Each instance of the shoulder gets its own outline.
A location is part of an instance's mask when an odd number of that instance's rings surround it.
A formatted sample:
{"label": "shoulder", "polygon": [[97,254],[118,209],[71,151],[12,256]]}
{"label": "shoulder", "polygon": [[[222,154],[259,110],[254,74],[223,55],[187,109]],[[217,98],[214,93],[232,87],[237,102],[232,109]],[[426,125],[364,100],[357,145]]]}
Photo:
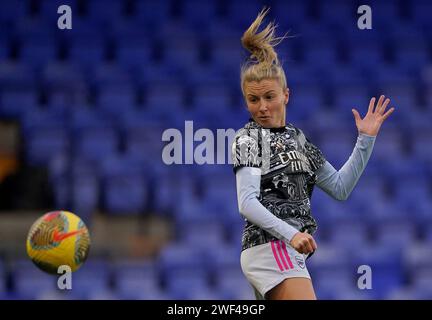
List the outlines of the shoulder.
{"label": "shoulder", "polygon": [[309,141],[308,139],[302,130],[298,127],[291,123],[286,124],[287,130],[291,131],[296,137],[302,146],[303,145],[308,141]]}
{"label": "shoulder", "polygon": [[237,132],[234,138],[231,151],[234,168],[245,166],[250,167],[260,167],[261,143],[260,145],[261,137],[261,127],[253,122],[249,122]]}
{"label": "shoulder", "polygon": [[256,123],[252,121],[249,121],[240,129],[236,132],[233,143],[235,144],[238,143],[247,142],[251,143],[260,141],[259,140],[259,136],[261,132],[262,127]]}

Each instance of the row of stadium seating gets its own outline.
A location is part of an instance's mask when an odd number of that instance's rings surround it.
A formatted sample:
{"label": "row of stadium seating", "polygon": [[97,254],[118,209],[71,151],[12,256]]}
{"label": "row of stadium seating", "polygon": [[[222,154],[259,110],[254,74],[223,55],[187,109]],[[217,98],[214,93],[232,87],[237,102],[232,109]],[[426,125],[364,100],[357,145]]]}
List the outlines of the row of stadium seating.
{"label": "row of stadium seating", "polygon": [[[246,22],[260,10],[264,4],[272,7],[277,21],[287,20],[291,23],[301,23],[308,20],[329,21],[336,23],[345,23],[357,18],[357,9],[361,4],[355,1],[349,2],[339,0],[324,2],[314,0],[308,1],[295,1],[273,0],[263,3],[257,0],[247,1],[242,0],[226,1],[208,1],[204,4],[198,0],[166,1],[137,1],[93,0],[89,1],[77,0],[61,1],[63,0],[39,1],[23,0],[14,5],[9,3],[5,4],[4,13],[10,13],[0,15],[0,22],[7,23],[13,21],[12,17],[22,18],[30,15],[42,17],[46,21],[56,21],[59,16],[56,9],[61,5],[68,4],[78,16],[87,18],[95,23],[101,24],[124,18],[136,18],[149,23],[162,24],[163,21],[179,18],[183,19],[192,25],[214,20],[223,19],[235,24]],[[373,4],[374,13],[381,17],[381,22],[377,20],[376,24],[387,25],[396,20],[404,21],[405,20],[412,21],[420,25],[429,25],[430,21],[428,14],[432,8],[428,1],[383,1]],[[243,16],[237,15],[240,11],[245,12]]]}
{"label": "row of stadium seating", "polygon": [[[198,246],[192,246],[186,241],[165,248],[156,260],[111,262],[105,259],[90,259],[72,278],[72,291],[62,292],[56,288],[56,278],[50,275],[42,274],[32,266],[30,261],[15,261],[11,264],[0,263],[0,271],[8,281],[0,281],[0,295],[8,299],[26,298],[51,299],[104,299],[108,298],[133,299],[253,299],[252,290],[241,273],[239,262],[239,248],[231,246],[212,246],[212,250],[208,250],[207,244],[201,244],[197,242]],[[414,243],[410,250],[403,251],[383,245],[370,244],[355,251],[323,242],[308,266],[316,287],[318,296],[322,299],[424,299],[430,294],[432,255],[430,245]],[[361,273],[358,268],[364,264],[371,268],[373,277],[372,290],[358,290],[357,281]],[[406,284],[405,290],[397,289]],[[8,287],[14,290],[5,291]]]}

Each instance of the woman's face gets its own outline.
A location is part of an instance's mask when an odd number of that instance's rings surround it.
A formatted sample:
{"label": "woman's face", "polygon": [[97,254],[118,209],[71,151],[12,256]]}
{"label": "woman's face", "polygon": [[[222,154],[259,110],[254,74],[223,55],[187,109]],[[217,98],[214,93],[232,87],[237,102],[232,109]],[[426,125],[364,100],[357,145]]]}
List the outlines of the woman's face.
{"label": "woman's face", "polygon": [[289,99],[289,89],[284,90],[279,82],[275,79],[264,79],[258,82],[255,81],[245,82],[244,90],[247,107],[253,119],[259,124],[265,128],[272,128],[285,126],[285,117],[286,105]]}

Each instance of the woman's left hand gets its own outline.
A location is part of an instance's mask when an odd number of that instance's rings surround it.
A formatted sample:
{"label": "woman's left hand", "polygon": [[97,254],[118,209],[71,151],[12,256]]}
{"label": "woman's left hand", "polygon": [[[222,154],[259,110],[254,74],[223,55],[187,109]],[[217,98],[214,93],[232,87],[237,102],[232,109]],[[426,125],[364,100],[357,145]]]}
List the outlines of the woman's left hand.
{"label": "woman's left hand", "polygon": [[390,101],[390,99],[385,99],[385,95],[381,95],[379,99],[375,109],[374,108],[376,99],[374,96],[370,101],[369,108],[367,113],[363,119],[361,119],[360,115],[356,109],[352,109],[354,116],[357,128],[359,133],[363,133],[372,136],[376,136],[378,133],[382,124],[390,115],[395,109],[394,107],[390,108],[387,112],[384,112]]}

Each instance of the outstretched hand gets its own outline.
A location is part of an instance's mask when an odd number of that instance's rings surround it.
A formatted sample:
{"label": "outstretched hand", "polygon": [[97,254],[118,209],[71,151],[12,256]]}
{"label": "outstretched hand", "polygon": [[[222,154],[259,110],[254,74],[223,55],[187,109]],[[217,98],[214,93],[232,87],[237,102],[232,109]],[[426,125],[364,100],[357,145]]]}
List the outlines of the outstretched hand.
{"label": "outstretched hand", "polygon": [[395,109],[394,107],[390,108],[387,112],[383,113],[390,102],[390,99],[385,99],[385,95],[381,95],[375,109],[374,107],[376,99],[374,96],[370,101],[368,111],[364,118],[362,120],[359,113],[356,109],[352,109],[354,116],[356,125],[359,133],[363,133],[372,136],[376,136],[378,133],[382,124],[390,115]]}

